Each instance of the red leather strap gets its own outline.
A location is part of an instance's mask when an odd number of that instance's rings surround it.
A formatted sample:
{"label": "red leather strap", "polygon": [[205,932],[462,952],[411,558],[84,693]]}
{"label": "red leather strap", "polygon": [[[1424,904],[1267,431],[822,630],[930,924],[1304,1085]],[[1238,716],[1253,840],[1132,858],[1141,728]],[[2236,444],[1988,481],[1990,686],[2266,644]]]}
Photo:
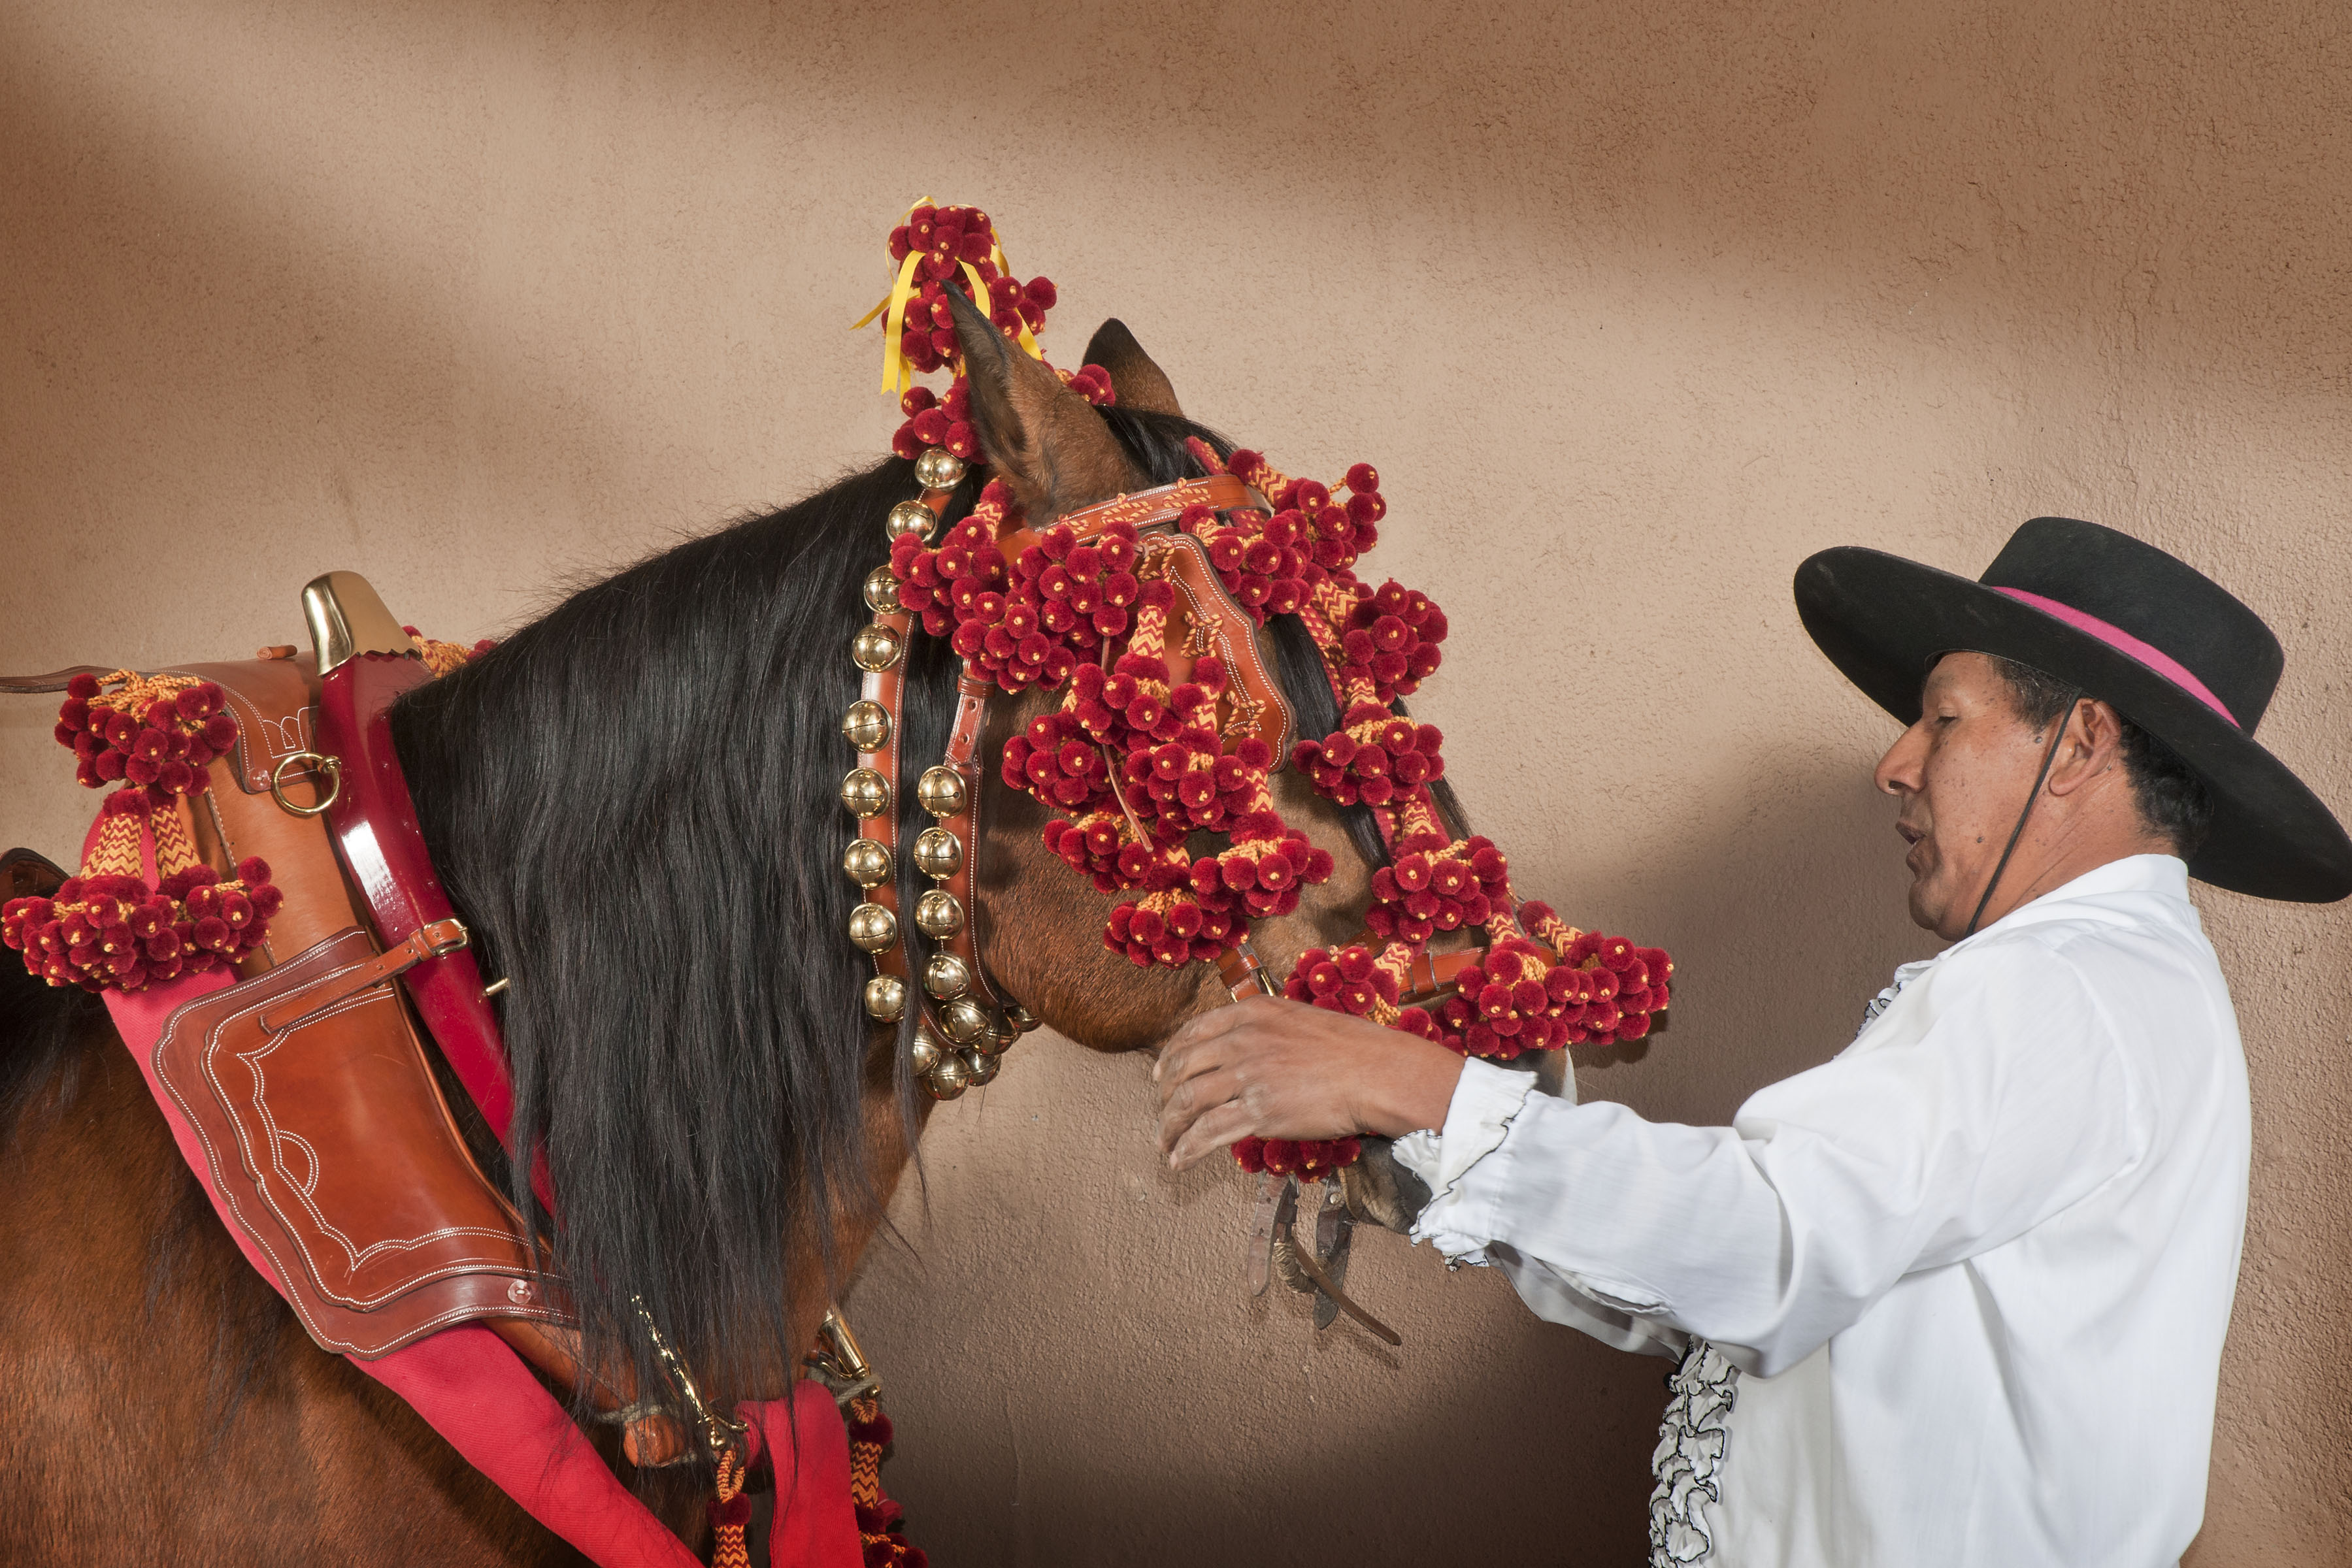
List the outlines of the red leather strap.
{"label": "red leather strap", "polygon": [[[1062,515],[1055,526],[1069,525],[1083,538],[1094,536],[1115,523],[1129,523],[1139,530],[1174,520],[1192,507],[1205,506],[1217,512],[1244,507],[1272,513],[1267,498],[1235,476],[1225,474],[1184,480],[1124,495]],[[1039,531],[1023,527],[1000,533],[1000,546],[1008,559],[1017,559],[1023,549],[1040,540]]]}
{"label": "red leather strap", "polygon": [[1221,977],[1234,1000],[1237,1001],[1254,992],[1272,996],[1283,995],[1282,989],[1247,936],[1244,936],[1234,947],[1225,950],[1217,959]]}
{"label": "red leather strap", "polygon": [[[341,860],[367,906],[379,945],[389,950],[424,928],[456,915],[432,864],[390,733],[389,708],[399,694],[432,677],[419,655],[365,653],[349,658],[322,678],[318,748],[342,760],[343,788],[326,813]],[[501,1035],[471,948],[464,946],[423,958],[400,976],[428,1031],[497,1136],[507,1142],[512,1119],[512,1092]]]}
{"label": "red leather strap", "polygon": [[955,835],[965,850],[957,873],[941,883],[959,902],[964,913],[963,925],[944,946],[965,963],[971,978],[969,994],[982,1003],[1001,1011],[1003,1007],[980,958],[981,905],[976,888],[984,779],[979,752],[988,695],[994,690],[993,684],[976,674],[968,662],[958,681],[958,705],[944,760],[964,781],[964,808],[958,815],[941,821],[940,825]]}
{"label": "red leather strap", "polygon": [[1452,988],[1462,970],[1480,962],[1486,955],[1484,947],[1473,947],[1440,954],[1423,952],[1415,958],[1406,973],[1403,997],[1400,1000],[1400,1005],[1412,1005],[1429,1000]]}
{"label": "red leather strap", "polygon": [[1171,684],[1188,679],[1197,660],[1213,653],[1224,664],[1229,685],[1219,702],[1219,734],[1227,742],[1254,732],[1269,746],[1276,770],[1286,767],[1297,724],[1288,693],[1262,652],[1255,635],[1255,622],[1227,591],[1199,537],[1180,532],[1146,537],[1139,553],[1138,577],[1167,581],[1175,593],[1165,653]]}

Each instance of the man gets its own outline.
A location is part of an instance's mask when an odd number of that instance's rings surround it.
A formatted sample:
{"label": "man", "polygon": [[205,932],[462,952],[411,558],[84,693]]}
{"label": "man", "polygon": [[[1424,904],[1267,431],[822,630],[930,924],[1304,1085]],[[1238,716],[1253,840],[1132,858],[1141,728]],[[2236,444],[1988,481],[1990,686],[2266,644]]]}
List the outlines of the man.
{"label": "man", "polygon": [[2352,893],[2352,844],[2328,810],[2252,737],[2283,667],[2278,643],[2251,611],[2182,562],[2107,528],[2046,517],[2020,528],[1979,583],[1863,549],[1824,551],[1799,569],[1795,593],[1806,629],[1849,679],[1909,727],[1877,765],[1876,784],[1898,801],[1914,919],[1954,945],[1897,972],[1840,1056],[1752,1096],[1727,1129],[1652,1124],[1619,1106],[1528,1096],[1529,1078],[1337,1013],[1263,999],[1206,1014],[1180,1034],[1158,1064],[1163,1145],[1179,1168],[1238,1138],[1386,1134],[1433,1193],[1414,1228],[1451,1258],[1501,1266],[1532,1310],[1626,1347],[1684,1354],[1660,1447],[1651,1532],[1656,1563],[2145,1566],[2176,1562],[2201,1521],[2218,1371],[2243,1232],[2250,1134],[2245,1069],[2227,988],[2186,889],[2189,875],[2256,896],[2324,902]]}

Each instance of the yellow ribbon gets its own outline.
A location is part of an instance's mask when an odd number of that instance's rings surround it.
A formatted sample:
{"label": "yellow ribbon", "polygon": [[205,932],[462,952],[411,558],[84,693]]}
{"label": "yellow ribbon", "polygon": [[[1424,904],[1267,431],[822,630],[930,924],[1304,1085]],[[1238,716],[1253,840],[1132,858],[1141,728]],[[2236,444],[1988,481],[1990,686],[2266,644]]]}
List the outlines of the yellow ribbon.
{"label": "yellow ribbon", "polygon": [[[899,397],[912,385],[915,371],[900,349],[908,304],[918,292],[916,275],[925,251],[910,248],[887,295],[852,326],[852,330],[863,329],[879,316],[884,318],[885,338],[881,389],[885,395]],[[974,304],[985,314],[993,314],[988,289],[972,263],[958,261],[971,289]],[[1043,362],[1044,356],[1024,317],[1021,317],[1017,340],[1024,350]],[[1002,277],[1013,277],[1000,245],[992,242],[990,258]],[[926,198],[909,205],[908,215],[918,207],[937,204]]]}
{"label": "yellow ribbon", "polygon": [[881,390],[885,395],[898,397],[912,384],[913,370],[901,350],[906,306],[916,291],[915,278],[923,252],[911,249],[900,266],[896,281],[886,301],[885,338]]}

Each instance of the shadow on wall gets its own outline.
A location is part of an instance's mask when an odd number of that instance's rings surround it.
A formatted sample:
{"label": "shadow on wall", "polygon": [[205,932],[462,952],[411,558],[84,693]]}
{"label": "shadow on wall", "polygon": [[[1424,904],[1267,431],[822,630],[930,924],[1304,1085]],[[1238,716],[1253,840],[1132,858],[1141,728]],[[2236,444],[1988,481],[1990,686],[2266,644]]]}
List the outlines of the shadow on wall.
{"label": "shadow on wall", "polygon": [[[1874,752],[1790,745],[1754,750],[1726,761],[1702,794],[1710,800],[1746,800],[1745,810],[1711,817],[1715,831],[1681,835],[1640,872],[1638,908],[1629,900],[1628,927],[1657,935],[1677,961],[1673,1022],[1653,1040],[1577,1052],[1583,1097],[1621,1100],[1652,1120],[1725,1125],[1746,1097],[1766,1085],[1827,1060],[1849,1043],[1867,1003],[1899,964],[1937,951],[1944,944],[1909,921],[1892,804],[1869,783]],[[1758,941],[1759,931],[1782,933],[1780,941]]]}
{"label": "shadow on wall", "polygon": [[[1444,1541],[1444,1561],[1638,1562],[1644,1550],[1651,1455],[1669,1362],[1618,1352],[1526,1312],[1499,1274],[1444,1272],[1433,1252],[1382,1232],[1359,1232],[1349,1288],[1406,1336],[1393,1352],[1346,1322],[1313,1334],[1298,1297],[1244,1295],[1240,1265],[1251,1184],[1221,1162],[1173,1177],[1154,1158],[1147,1069],[1043,1039],[975,1106],[962,1102],[937,1117],[924,1145],[929,1192],[894,1211],[910,1246],[877,1249],[847,1301],[893,1383],[902,1436],[887,1484],[910,1511],[915,1540],[959,1564],[1223,1561],[1353,1568],[1402,1561],[1400,1543]],[[1725,830],[1695,833],[1646,875],[1644,903],[1675,915],[1666,940],[1684,967],[1688,1026],[1585,1063],[1581,1087],[1664,1119],[1721,1123],[1753,1088],[1827,1058],[1849,1040],[1862,1003],[1925,939],[1904,920],[1890,815],[1849,747],[1786,747],[1725,758],[1706,794],[1741,790],[1753,803]],[[1768,917],[1826,949],[1811,959],[1741,940]]]}

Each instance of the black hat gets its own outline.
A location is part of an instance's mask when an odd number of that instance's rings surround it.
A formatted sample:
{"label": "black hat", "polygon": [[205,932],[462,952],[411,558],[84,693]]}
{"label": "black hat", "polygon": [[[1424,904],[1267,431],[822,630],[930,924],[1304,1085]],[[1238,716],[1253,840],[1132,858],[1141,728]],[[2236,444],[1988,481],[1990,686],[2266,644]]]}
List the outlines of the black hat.
{"label": "black hat", "polygon": [[2284,662],[2278,641],[2253,612],[2210,580],[2161,550],[2111,529],[2070,518],[2040,517],[2021,527],[1978,582],[1871,549],[1835,548],[1801,564],[1793,585],[1801,619],[1819,647],[1867,695],[1906,726],[1919,717],[1923,682],[1936,656],[1970,650],[2008,658],[2082,687],[2165,743],[2208,788],[2215,809],[2210,834],[2188,866],[2192,875],[2220,887],[2270,899],[2330,903],[2352,893],[2352,839],[2314,793],[2252,737],[2273,694]]}

